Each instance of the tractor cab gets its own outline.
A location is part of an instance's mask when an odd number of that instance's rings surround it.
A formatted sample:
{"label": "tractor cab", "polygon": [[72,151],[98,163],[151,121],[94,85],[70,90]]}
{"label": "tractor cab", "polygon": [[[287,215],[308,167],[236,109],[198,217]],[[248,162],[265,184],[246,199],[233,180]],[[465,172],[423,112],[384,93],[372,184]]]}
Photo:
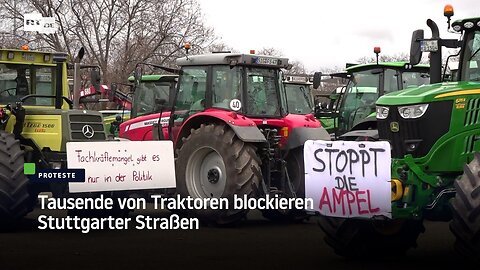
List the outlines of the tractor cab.
{"label": "tractor cab", "polygon": [[[9,103],[14,104],[19,101],[23,100],[25,105],[48,106],[69,106],[62,101],[64,100],[56,100],[56,87],[55,82],[57,77],[62,76],[62,70],[55,61],[66,61],[66,55],[53,55],[50,53],[38,53],[25,50],[1,50],[2,56],[0,64],[0,104],[5,105]],[[39,62],[39,65],[32,65],[27,62]],[[41,96],[49,96],[47,97],[39,97]]]}
{"label": "tractor cab", "polygon": [[[170,110],[166,109],[172,106],[178,79],[178,75],[169,74],[165,75],[151,74],[153,75],[143,75],[136,83],[134,75],[128,78],[129,82],[135,83],[134,89],[132,110],[130,115],[130,119],[119,124],[119,137],[137,141],[158,139],[160,137],[164,138],[168,136],[166,127],[170,116]],[[162,127],[165,127],[164,132],[161,131]]]}
{"label": "tractor cab", "polygon": [[216,109],[230,111],[256,118],[280,118],[288,113],[280,68],[286,68],[288,64],[288,59],[254,55],[223,53],[217,53],[209,55],[202,55],[185,57],[177,60],[177,64],[182,67],[176,104],[177,111],[185,112],[184,116],[188,117],[194,113],[208,109]]}
{"label": "tractor cab", "polygon": [[[149,114],[156,112],[156,101],[164,99],[168,107],[171,104],[175,93],[176,83],[178,76],[176,75],[161,75],[153,74],[151,75],[143,75],[139,84],[135,88],[133,95],[133,106],[131,114],[131,118]],[[134,77],[132,76],[128,78],[129,82],[134,83]]]}
{"label": "tractor cab", "polygon": [[311,87],[312,83],[309,81],[309,77],[305,76],[286,75],[284,81],[284,86],[286,94],[288,109],[289,113],[296,114],[303,114],[301,115],[312,114],[314,106],[314,101]]}
{"label": "tractor cab", "polygon": [[356,136],[356,134],[350,133],[346,134],[347,132],[359,130],[376,130],[375,103],[380,96],[403,89],[415,87],[429,83],[429,69],[428,65],[417,65],[413,66],[406,62],[383,62],[375,63],[355,65],[346,68],[349,80],[343,93],[336,106],[337,116],[335,132],[336,137],[344,135],[342,137]]}

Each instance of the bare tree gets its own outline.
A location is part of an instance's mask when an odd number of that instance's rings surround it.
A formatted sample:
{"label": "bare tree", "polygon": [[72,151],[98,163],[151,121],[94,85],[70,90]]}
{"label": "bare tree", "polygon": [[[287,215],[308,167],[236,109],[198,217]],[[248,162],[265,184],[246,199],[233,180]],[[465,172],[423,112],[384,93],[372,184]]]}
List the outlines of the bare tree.
{"label": "bare tree", "polygon": [[[133,70],[137,62],[143,62],[147,61],[165,65],[173,65],[176,57],[183,56],[182,48],[184,43],[188,41],[192,44],[192,53],[202,52],[214,41],[212,29],[204,25],[204,19],[199,5],[196,0],[92,0],[88,1],[74,0],[26,0],[20,4],[18,0],[0,0],[0,14],[4,18],[17,23],[9,24],[9,31],[0,35],[0,41],[14,43],[27,43],[36,49],[48,49],[58,51],[67,51],[72,57],[80,47],[85,47],[87,51],[85,62],[89,64],[96,64],[100,66],[103,74],[104,82],[124,81]],[[54,34],[47,34],[27,33],[22,30],[23,14],[35,11],[46,17],[55,17],[59,30]]]}
{"label": "bare tree", "polygon": [[281,57],[279,56],[284,56],[284,55],[282,51],[277,49],[273,47],[265,47],[256,52],[260,55],[275,56]]}
{"label": "bare tree", "polygon": [[[379,57],[379,62],[409,62],[409,55],[406,53],[401,53],[390,55],[380,54]],[[357,58],[357,63],[360,64],[372,63],[376,63],[376,56],[365,56],[358,59]]]}

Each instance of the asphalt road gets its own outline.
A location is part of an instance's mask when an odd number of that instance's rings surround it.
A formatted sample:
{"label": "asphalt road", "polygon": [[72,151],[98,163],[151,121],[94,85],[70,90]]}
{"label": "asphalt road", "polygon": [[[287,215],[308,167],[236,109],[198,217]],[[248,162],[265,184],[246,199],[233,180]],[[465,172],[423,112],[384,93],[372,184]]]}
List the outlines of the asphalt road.
{"label": "asphalt road", "polygon": [[[202,227],[198,230],[191,231],[177,230],[112,230],[96,231],[86,234],[76,231],[38,231],[37,216],[45,212],[37,209],[26,217],[16,231],[0,234],[0,269],[224,269],[446,269],[464,269],[460,265],[461,260],[453,250],[454,239],[448,228],[448,223],[426,222],[426,233],[420,236],[418,241],[419,247],[408,252],[407,257],[388,261],[380,258],[370,261],[357,261],[347,260],[337,256],[323,241],[323,233],[316,224],[315,218],[301,224],[276,224],[262,218],[258,212],[251,212],[245,221],[233,228]],[[160,217],[169,216],[168,212],[159,213],[147,210],[140,213]],[[139,213],[131,213],[132,218]],[[59,211],[55,215],[64,215]]]}

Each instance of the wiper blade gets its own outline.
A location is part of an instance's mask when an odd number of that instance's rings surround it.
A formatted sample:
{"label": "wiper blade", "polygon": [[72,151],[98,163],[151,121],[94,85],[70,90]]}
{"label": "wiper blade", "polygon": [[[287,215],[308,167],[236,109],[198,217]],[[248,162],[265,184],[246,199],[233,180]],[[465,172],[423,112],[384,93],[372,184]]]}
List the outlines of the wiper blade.
{"label": "wiper blade", "polygon": [[473,58],[480,50],[480,48],[478,48],[471,56],[469,59],[469,60],[473,59]]}

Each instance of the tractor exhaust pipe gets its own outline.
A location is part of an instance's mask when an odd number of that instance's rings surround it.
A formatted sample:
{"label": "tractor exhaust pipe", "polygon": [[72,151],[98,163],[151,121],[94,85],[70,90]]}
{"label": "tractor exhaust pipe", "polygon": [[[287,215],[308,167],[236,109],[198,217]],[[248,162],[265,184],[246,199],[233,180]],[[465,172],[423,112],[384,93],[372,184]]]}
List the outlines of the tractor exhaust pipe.
{"label": "tractor exhaust pipe", "polygon": [[85,49],[82,47],[79,51],[77,55],[74,60],[74,72],[73,93],[73,109],[79,109],[80,107],[79,101],[80,97],[81,76],[80,71],[80,63],[85,53]]}
{"label": "tractor exhaust pipe", "polygon": [[438,50],[434,51],[431,51],[429,55],[430,61],[430,83],[437,83],[442,82],[442,50],[441,41],[437,24],[432,20],[428,18],[427,23],[428,27],[431,29],[432,35],[432,39],[438,41]]}

